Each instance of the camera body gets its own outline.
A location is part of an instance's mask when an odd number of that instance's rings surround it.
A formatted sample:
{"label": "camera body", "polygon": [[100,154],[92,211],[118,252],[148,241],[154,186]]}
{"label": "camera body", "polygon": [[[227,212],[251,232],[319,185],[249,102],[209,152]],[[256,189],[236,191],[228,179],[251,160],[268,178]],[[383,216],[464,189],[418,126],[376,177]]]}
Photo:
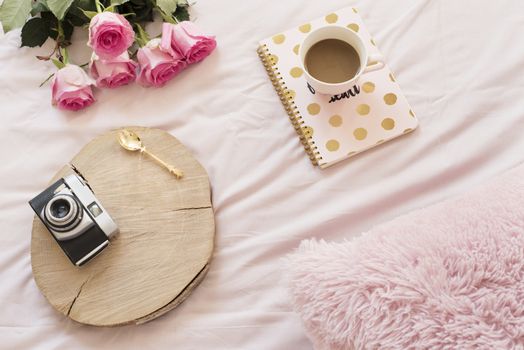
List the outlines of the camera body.
{"label": "camera body", "polygon": [[30,205],[72,263],[78,266],[82,266],[96,256],[109,244],[109,240],[119,231],[116,224],[103,207],[85,181],[75,173],[57,181],[34,198],[29,201]]}

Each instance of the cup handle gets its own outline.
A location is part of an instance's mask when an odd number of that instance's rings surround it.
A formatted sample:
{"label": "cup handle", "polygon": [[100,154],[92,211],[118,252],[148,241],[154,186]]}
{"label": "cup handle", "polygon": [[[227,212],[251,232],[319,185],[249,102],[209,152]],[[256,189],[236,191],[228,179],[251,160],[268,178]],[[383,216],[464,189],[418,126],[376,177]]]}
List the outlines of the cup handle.
{"label": "cup handle", "polygon": [[363,74],[379,70],[385,67],[384,57],[379,54],[369,55],[367,65],[363,72]]}

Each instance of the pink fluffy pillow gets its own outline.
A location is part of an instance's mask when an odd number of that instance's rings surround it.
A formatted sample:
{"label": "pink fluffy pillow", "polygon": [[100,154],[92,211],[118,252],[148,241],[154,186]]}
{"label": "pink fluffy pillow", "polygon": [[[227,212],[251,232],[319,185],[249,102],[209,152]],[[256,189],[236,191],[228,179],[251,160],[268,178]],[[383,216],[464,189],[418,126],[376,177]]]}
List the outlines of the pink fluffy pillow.
{"label": "pink fluffy pillow", "polygon": [[323,241],[305,241],[289,259],[291,292],[296,310],[301,316],[309,336],[317,349],[524,349],[524,165],[497,180],[462,197],[411,213],[375,228],[355,240],[342,243],[327,243]]}

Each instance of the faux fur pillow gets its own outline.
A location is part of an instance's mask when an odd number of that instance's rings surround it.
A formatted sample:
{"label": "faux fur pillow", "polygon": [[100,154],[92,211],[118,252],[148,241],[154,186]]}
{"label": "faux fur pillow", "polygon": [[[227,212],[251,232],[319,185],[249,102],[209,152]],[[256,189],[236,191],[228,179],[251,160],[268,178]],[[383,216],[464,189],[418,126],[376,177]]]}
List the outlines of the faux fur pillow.
{"label": "faux fur pillow", "polygon": [[375,228],[354,240],[341,243],[327,243],[323,241],[304,241],[296,252],[290,256],[290,283],[296,311],[300,314],[308,334],[318,349],[524,349],[524,165],[493,182],[457,199],[447,201],[412,213]]}

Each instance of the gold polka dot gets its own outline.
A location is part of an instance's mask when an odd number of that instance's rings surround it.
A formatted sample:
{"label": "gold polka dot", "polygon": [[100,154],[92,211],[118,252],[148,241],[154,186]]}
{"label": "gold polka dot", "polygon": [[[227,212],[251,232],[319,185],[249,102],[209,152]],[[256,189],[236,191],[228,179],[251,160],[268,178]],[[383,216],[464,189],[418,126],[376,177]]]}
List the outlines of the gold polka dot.
{"label": "gold polka dot", "polygon": [[314,133],[314,129],[312,127],[308,126],[304,126],[301,128],[304,135],[304,136],[308,137],[312,137]]}
{"label": "gold polka dot", "polygon": [[353,133],[354,137],[358,140],[364,140],[367,136],[367,130],[363,128],[356,128]]}
{"label": "gold polka dot", "polygon": [[278,56],[277,56],[273,54],[272,54],[270,55],[269,56],[269,57],[271,61],[272,65],[273,65],[277,64],[279,59]]}
{"label": "gold polka dot", "polygon": [[285,36],[283,34],[280,34],[273,36],[273,38],[272,38],[274,43],[277,44],[282,44],[285,40]]}
{"label": "gold polka dot", "polygon": [[371,44],[374,46],[376,46],[376,44],[374,40],[375,39],[370,39]]}
{"label": "gold polka dot", "polygon": [[330,125],[334,127],[338,127],[342,125],[343,121],[342,117],[339,115],[333,115],[329,120]]}
{"label": "gold polka dot", "polygon": [[409,128],[405,129],[403,132],[405,134],[410,132],[414,130],[413,129]]}
{"label": "gold polka dot", "polygon": [[295,78],[299,78],[303,74],[303,70],[302,69],[298,67],[295,67],[290,70],[290,75]]}
{"label": "gold polka dot", "polygon": [[355,23],[352,23],[347,26],[347,27],[355,32],[359,32],[359,25]]}
{"label": "gold polka dot", "polygon": [[293,90],[287,90],[287,94],[286,94],[289,99],[294,99],[296,95],[296,92]]}
{"label": "gold polka dot", "polygon": [[300,46],[299,44],[298,44],[294,46],[293,51],[294,53],[298,55]]}
{"label": "gold polka dot", "polygon": [[307,109],[310,115],[316,115],[320,113],[320,105],[316,103],[313,103],[308,105]]}
{"label": "gold polka dot", "polygon": [[383,139],[381,139],[376,142],[377,145],[385,142],[385,140]]}
{"label": "gold polka dot", "polygon": [[357,106],[357,112],[358,114],[363,116],[369,114],[370,110],[370,109],[369,105],[365,104],[359,104],[361,105]]}
{"label": "gold polka dot", "polygon": [[356,8],[352,8],[352,9],[354,13],[358,13],[358,10]]}
{"label": "gold polka dot", "polygon": [[389,75],[390,80],[393,82],[395,82],[396,81],[394,76],[391,72]]}
{"label": "gold polka dot", "polygon": [[363,91],[367,93],[371,93],[375,90],[375,86],[373,82],[365,82],[362,86]]}
{"label": "gold polka dot", "polygon": [[299,31],[303,33],[308,33],[311,29],[311,24],[308,23],[308,24],[301,25],[299,28]]}
{"label": "gold polka dot", "polygon": [[353,151],[350,152],[346,155],[351,156],[357,154],[357,152]]}
{"label": "gold polka dot", "polygon": [[340,146],[339,142],[336,140],[332,140],[334,139],[327,141],[326,146],[327,150],[333,152],[338,150]]}
{"label": "gold polka dot", "polygon": [[381,125],[383,129],[388,130],[392,130],[395,126],[395,121],[391,118],[386,118],[382,121]]}
{"label": "gold polka dot", "polygon": [[415,116],[412,110],[410,110],[409,113],[411,117],[415,118]]}
{"label": "gold polka dot", "polygon": [[393,105],[395,104],[397,100],[397,96],[396,95],[392,93],[387,93],[389,94],[384,95],[384,100],[387,105]]}
{"label": "gold polka dot", "polygon": [[338,15],[334,13],[330,14],[325,17],[326,22],[331,24],[337,22],[338,18]]}

